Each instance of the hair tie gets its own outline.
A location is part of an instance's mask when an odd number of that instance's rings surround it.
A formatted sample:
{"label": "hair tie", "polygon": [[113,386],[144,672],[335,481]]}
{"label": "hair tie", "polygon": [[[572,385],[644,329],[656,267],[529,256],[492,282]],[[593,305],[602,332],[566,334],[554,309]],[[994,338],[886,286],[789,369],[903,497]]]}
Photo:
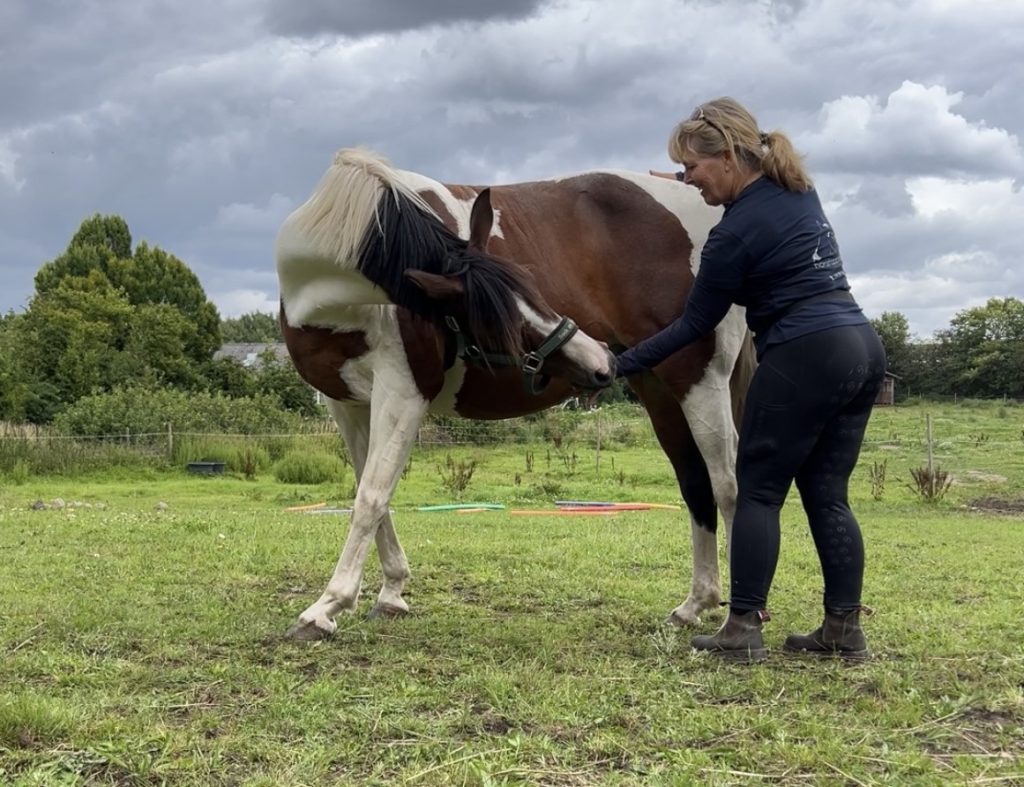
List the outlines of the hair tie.
{"label": "hair tie", "polygon": [[760,132],[760,141],[763,146],[768,146],[769,142],[769,135],[764,132]]}

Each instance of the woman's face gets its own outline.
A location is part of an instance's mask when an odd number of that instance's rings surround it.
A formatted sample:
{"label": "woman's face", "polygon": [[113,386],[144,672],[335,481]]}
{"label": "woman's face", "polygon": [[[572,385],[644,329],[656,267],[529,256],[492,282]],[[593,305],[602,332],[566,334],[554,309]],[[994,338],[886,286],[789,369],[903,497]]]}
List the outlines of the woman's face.
{"label": "woman's face", "polygon": [[684,182],[697,187],[707,205],[717,206],[731,201],[736,196],[733,192],[735,185],[735,168],[731,166],[728,160],[723,154],[704,156],[688,151],[681,162],[684,168]]}

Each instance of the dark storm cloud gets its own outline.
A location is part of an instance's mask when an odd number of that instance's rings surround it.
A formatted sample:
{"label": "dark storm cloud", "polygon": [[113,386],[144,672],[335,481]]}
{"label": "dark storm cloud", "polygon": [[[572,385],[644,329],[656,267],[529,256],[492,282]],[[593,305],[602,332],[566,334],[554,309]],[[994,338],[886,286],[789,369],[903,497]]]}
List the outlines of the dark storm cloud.
{"label": "dark storm cloud", "polygon": [[[331,2],[84,0],[80,3],[6,0],[0,14],[0,310],[23,306],[38,266],[61,251],[82,219],[98,211],[126,217],[134,237],[166,247],[193,268],[224,314],[275,302],[273,239],[282,217],[306,197],[339,146],[367,145],[399,165],[450,182],[491,183],[547,177],[597,167],[668,169],[665,140],[672,126],[701,100],[728,93],[749,104],[765,127],[785,129],[808,157],[854,275],[917,283],[913,298],[926,301],[936,278],[962,258],[980,265],[977,275],[955,268],[962,292],[998,287],[1000,294],[1024,292],[1021,279],[1005,278],[1001,266],[1024,255],[1019,233],[1020,197],[961,197],[951,216],[920,215],[908,179],[933,177],[971,181],[1009,177],[1021,166],[1024,113],[1019,35],[1024,15],[1012,5],[959,2],[849,3],[832,0],[769,2],[634,0],[629,6],[586,0],[547,2]],[[957,293],[946,283],[938,302]]]}
{"label": "dark storm cloud", "polygon": [[546,0],[303,0],[268,0],[266,21],[270,30],[276,34],[294,36],[312,36],[331,34],[353,37],[376,33],[399,32],[437,25],[446,25],[462,22],[483,22],[491,20],[511,20],[524,18],[534,14]]}

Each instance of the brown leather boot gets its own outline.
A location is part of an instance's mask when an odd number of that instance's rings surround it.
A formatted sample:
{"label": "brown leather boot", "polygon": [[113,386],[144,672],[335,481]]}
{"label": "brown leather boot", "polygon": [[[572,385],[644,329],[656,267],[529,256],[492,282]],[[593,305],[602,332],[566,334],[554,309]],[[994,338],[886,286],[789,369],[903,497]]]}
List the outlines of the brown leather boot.
{"label": "brown leather boot", "polygon": [[746,612],[731,612],[723,625],[714,635],[699,635],[692,638],[691,647],[697,651],[707,652],[728,661],[750,663],[764,661],[767,657],[767,649],[763,646],[762,631],[762,623],[770,618],[764,610],[753,610]]}
{"label": "brown leather boot", "polygon": [[823,624],[808,635],[790,634],[786,639],[783,647],[785,652],[828,658],[836,657],[852,661],[863,661],[869,658],[869,652],[864,633],[860,625],[860,613],[872,614],[868,608],[862,607],[851,611],[836,612],[826,609]]}

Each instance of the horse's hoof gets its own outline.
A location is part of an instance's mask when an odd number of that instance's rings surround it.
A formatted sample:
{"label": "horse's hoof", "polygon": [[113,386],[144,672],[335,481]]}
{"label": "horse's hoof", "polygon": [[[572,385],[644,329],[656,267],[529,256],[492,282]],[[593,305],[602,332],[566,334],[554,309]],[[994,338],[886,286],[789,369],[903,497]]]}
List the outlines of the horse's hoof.
{"label": "horse's hoof", "polygon": [[331,637],[334,633],[336,627],[325,629],[318,626],[313,622],[304,622],[300,620],[289,629],[286,634],[286,638],[293,641],[308,642],[322,641]]}
{"label": "horse's hoof", "polygon": [[367,620],[402,618],[409,614],[408,609],[389,604],[377,603],[370,611],[367,615]]}
{"label": "horse's hoof", "polygon": [[680,628],[694,627],[700,624],[700,617],[689,613],[685,613],[681,612],[677,609],[672,611],[669,616],[665,619],[664,624],[670,626]]}

